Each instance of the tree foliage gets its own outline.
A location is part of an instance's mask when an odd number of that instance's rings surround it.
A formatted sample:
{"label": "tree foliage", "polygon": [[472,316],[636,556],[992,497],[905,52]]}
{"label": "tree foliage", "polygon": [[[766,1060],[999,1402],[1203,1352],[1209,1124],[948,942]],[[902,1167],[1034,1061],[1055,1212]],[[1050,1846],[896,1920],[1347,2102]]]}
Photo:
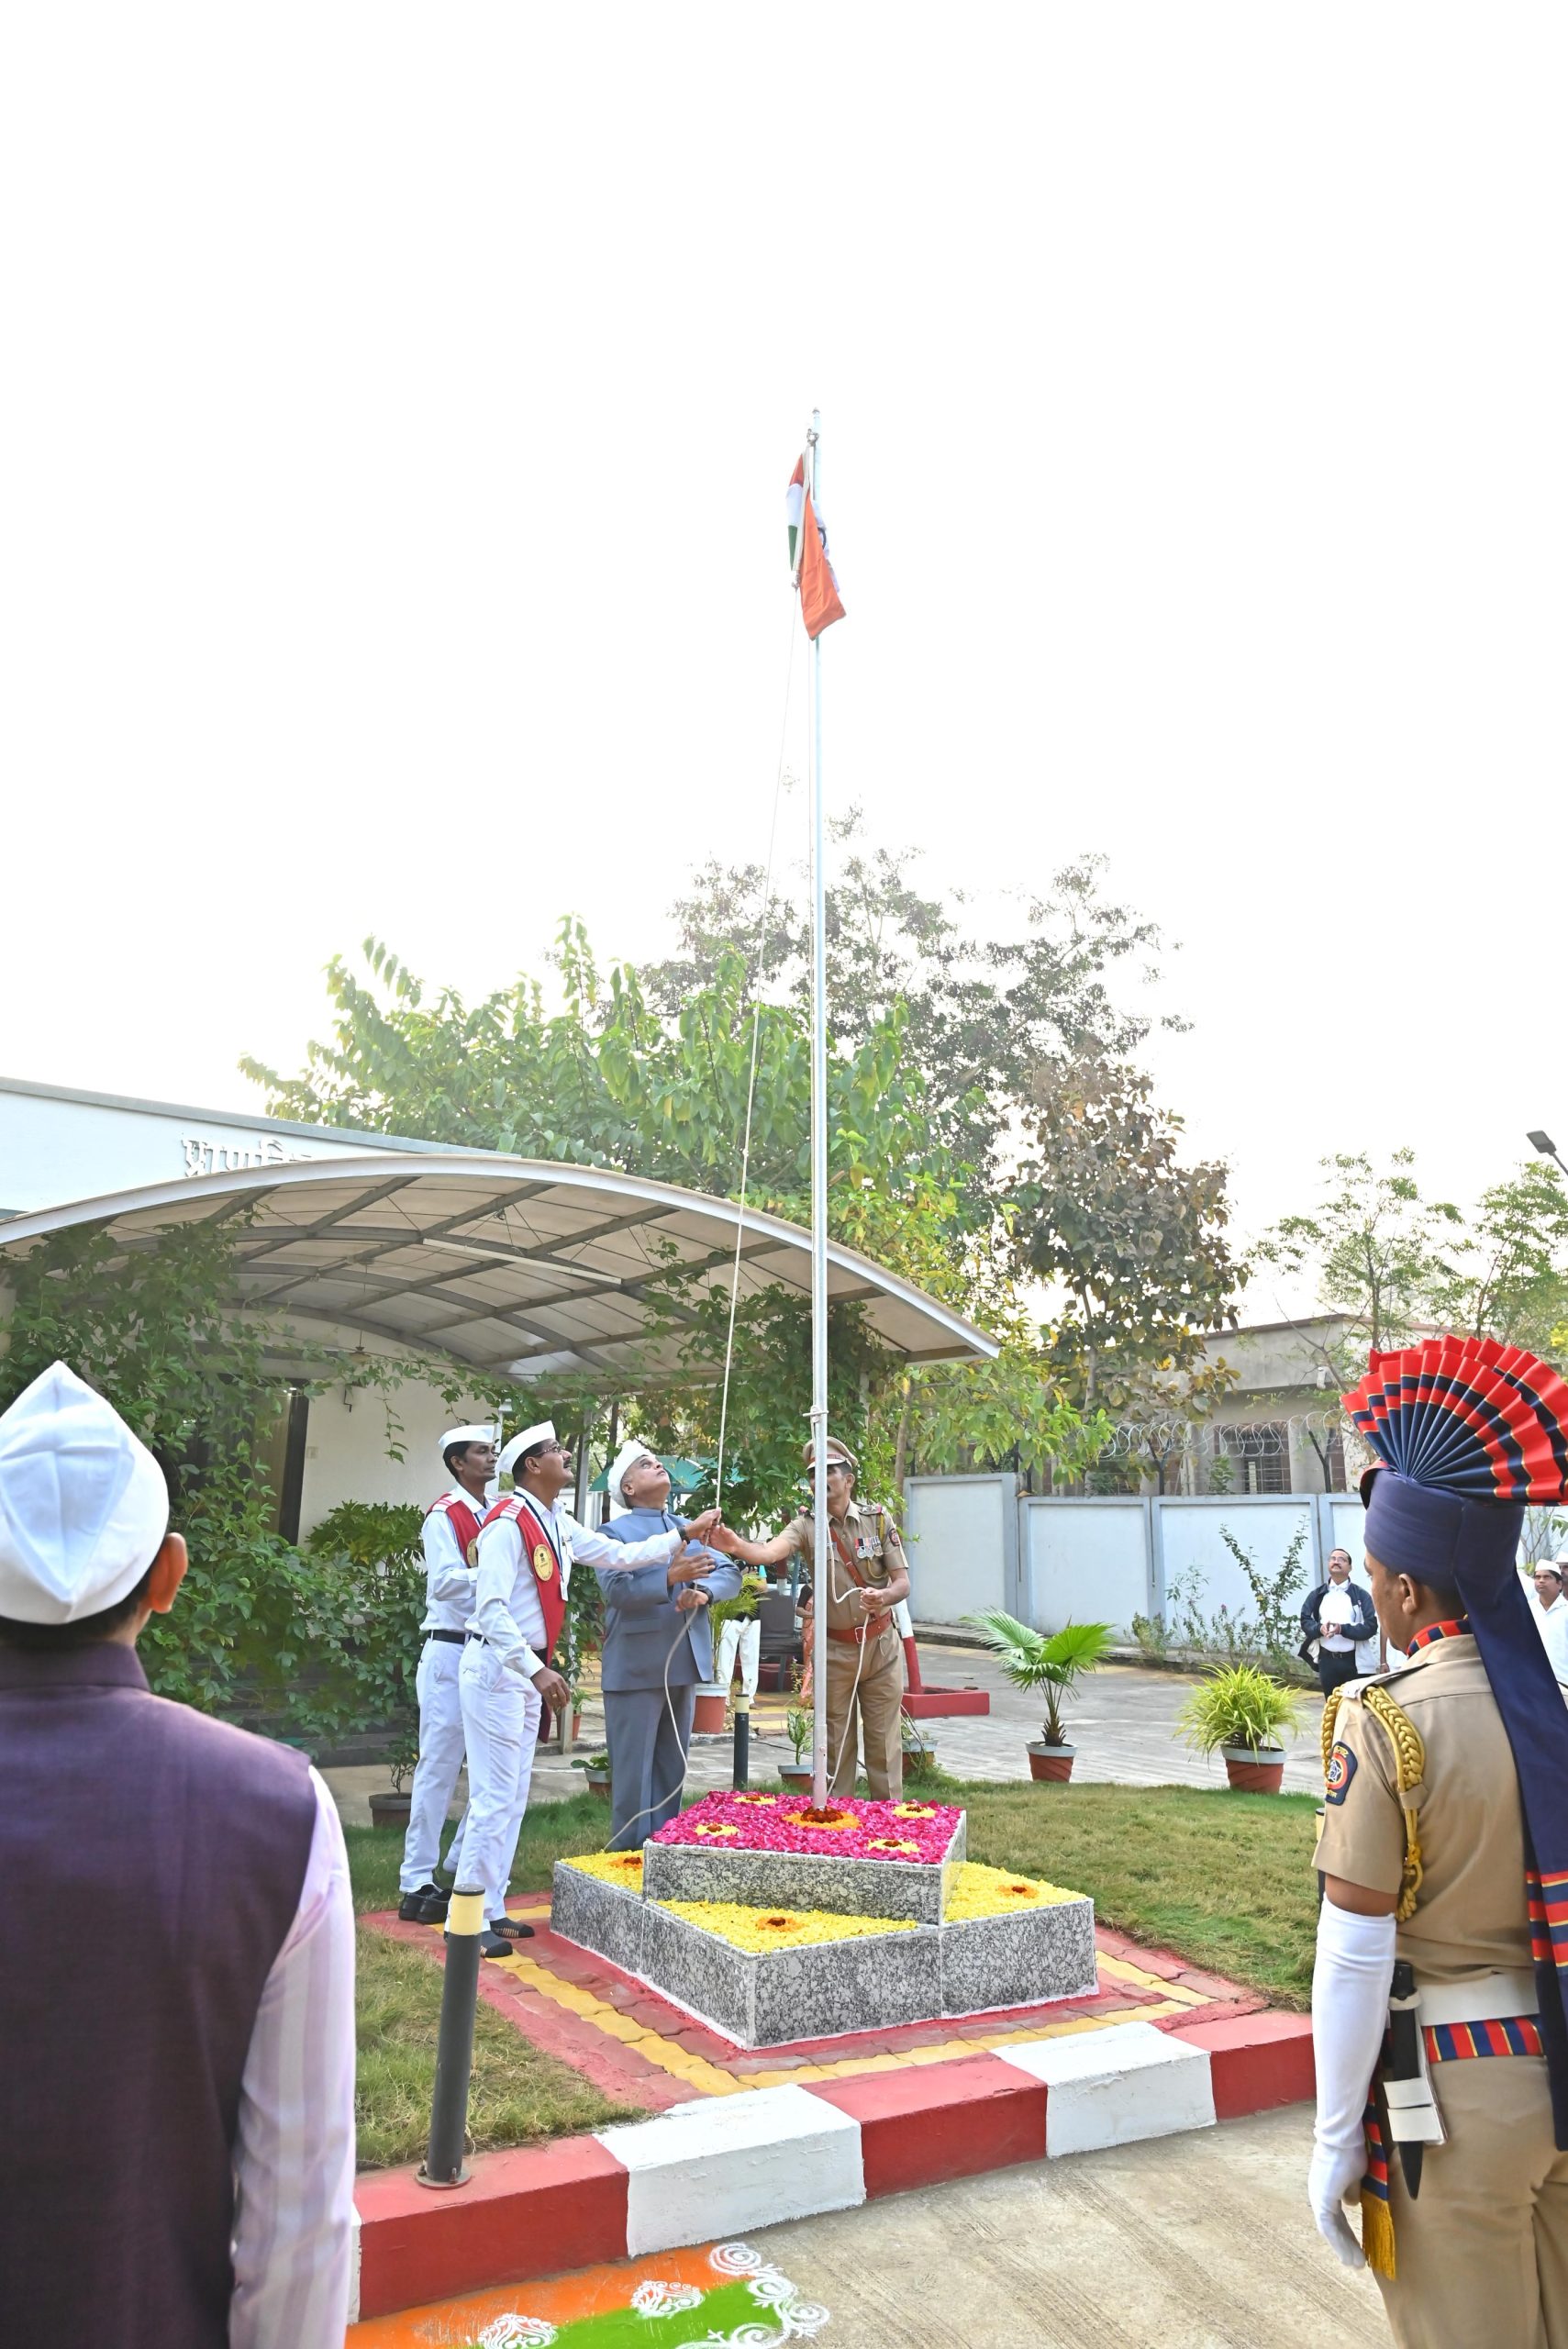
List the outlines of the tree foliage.
{"label": "tree foliage", "polygon": [[[1129,1333],[1157,1359],[1190,1356],[1195,1319],[1219,1311],[1229,1277],[1222,1169],[1179,1170],[1171,1120],[1124,1060],[1151,1025],[1115,998],[1118,973],[1151,975],[1158,931],[1103,897],[1094,860],[1065,868],[1006,941],[976,940],[951,907],[920,894],[906,856],[864,846],[851,818],[829,898],[829,1233],[999,1333],[1005,1358],[982,1371],[906,1371],[882,1355],[852,1308],[834,1308],[833,1421],[862,1450],[868,1480],[1029,1446],[1093,1454],[1080,1409],[1095,1394],[1083,1350]],[[809,1219],[808,939],[801,907],[786,889],[763,907],[762,874],[709,864],[687,889],[675,954],[643,969],[599,963],[580,921],[562,923],[553,949],[557,1005],[527,975],[474,1005],[423,983],[382,942],[366,941],[363,975],[338,959],[328,969],[333,1028],[294,1079],[248,1060],[273,1113],[615,1168],[731,1197],[740,1195],[748,1102],[751,1104],[748,1201],[802,1223]],[[806,1308],[777,1295],[742,1304],[726,1423],[727,1507],[774,1514],[793,1497],[810,1386]],[[638,1427],[662,1448],[715,1457],[722,1398],[685,1380],[640,1399]],[[1104,1115],[1060,1168],[1051,1155],[1051,1072],[1096,1071]],[[1047,1267],[1048,1235],[1070,1231],[1078,1282],[1062,1325],[1042,1344],[1026,1286]],[[722,1353],[727,1292],[686,1293],[673,1276],[667,1320],[694,1362]],[[1038,1152],[1019,1183],[1019,1139],[1032,1111]],[[1162,1231],[1152,1256],[1137,1236],[1140,1223]]]}
{"label": "tree foliage", "polygon": [[[172,1526],[186,1539],[190,1564],[173,1611],[150,1620],[139,1649],[157,1692],[210,1711],[262,1713],[309,1743],[387,1721],[407,1723],[424,1579],[417,1554],[418,1511],[347,1503],[318,1529],[308,1555],[278,1534],[269,1455],[291,1386],[350,1380],[392,1393],[406,1375],[431,1378],[432,1364],[370,1355],[349,1368],[290,1331],[285,1345],[266,1319],[234,1312],[236,1221],[175,1225],[128,1252],[102,1228],[77,1227],[50,1236],[15,1267],[0,1375],[0,1410],[56,1360],[62,1360],[106,1397],[157,1459],[170,1485]],[[472,1373],[455,1364],[444,1378],[450,1400],[472,1387]],[[388,1450],[397,1450],[395,1419],[389,1419]]]}
{"label": "tree foliage", "polygon": [[1059,1286],[1065,1298],[1051,1338],[1051,1352],[1085,1404],[1102,1394],[1108,1373],[1150,1364],[1182,1368],[1195,1362],[1208,1332],[1237,1320],[1233,1298],[1244,1274],[1229,1249],[1226,1170],[1217,1163],[1184,1165],[1178,1159],[1183,1120],[1153,1101],[1151,1082],[1129,1063],[1096,1057],[1038,1070],[1030,1130],[1033,1150],[1018,1189],[1018,1246],[1032,1272]]}
{"label": "tree foliage", "polygon": [[1473,1211],[1422,1195],[1412,1152],[1405,1148],[1380,1169],[1365,1153],[1341,1153],[1323,1161],[1324,1197],[1314,1212],[1286,1217],[1260,1243],[1259,1260],[1311,1283],[1323,1308],[1343,1318],[1338,1334],[1310,1340],[1331,1383],[1341,1392],[1362,1375],[1368,1353],[1404,1346],[1432,1328],[1495,1336],[1559,1360],[1568,1349],[1568,1191],[1556,1165],[1534,1158],[1484,1192]]}

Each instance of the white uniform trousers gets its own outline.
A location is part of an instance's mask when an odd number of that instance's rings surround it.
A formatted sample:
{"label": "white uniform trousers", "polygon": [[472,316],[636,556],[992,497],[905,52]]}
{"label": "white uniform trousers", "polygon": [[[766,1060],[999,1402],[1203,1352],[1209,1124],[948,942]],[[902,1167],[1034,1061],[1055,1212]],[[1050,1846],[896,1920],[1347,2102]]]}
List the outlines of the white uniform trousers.
{"label": "white uniform trousers", "polygon": [[542,1712],[541,1699],[530,1682],[505,1667],[495,1651],[482,1640],[470,1639],[463,1652],[459,1677],[463,1729],[468,1754],[469,1806],[461,1851],[452,1847],[457,1887],[483,1887],[486,1919],[502,1917],[517,1843],[528,1799],[533,1756]]}
{"label": "white uniform trousers", "polygon": [[720,1629],[715,1669],[715,1681],[728,1692],[731,1684],[738,1651],[743,1689],[746,1695],[754,1697],[758,1687],[761,1622],[753,1616],[750,1619],[730,1619]]}
{"label": "white uniform trousers", "polygon": [[412,1785],[409,1820],[400,1876],[400,1891],[406,1894],[431,1884],[439,1860],[440,1840],[463,1760],[464,1738],[459,1684],[463,1645],[427,1637],[417,1672],[416,1687],[419,1709],[418,1755]]}

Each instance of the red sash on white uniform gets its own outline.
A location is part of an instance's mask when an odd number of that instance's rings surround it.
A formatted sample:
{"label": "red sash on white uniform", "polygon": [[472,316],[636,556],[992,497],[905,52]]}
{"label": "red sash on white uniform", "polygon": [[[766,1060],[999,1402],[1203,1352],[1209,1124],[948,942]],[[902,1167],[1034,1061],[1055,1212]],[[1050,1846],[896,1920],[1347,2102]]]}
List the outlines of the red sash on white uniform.
{"label": "red sash on white uniform", "polygon": [[483,1522],[487,1526],[507,1517],[517,1521],[525,1557],[535,1577],[545,1629],[544,1658],[547,1664],[564,1619],[566,1600],[556,1547],[530,1503],[515,1493],[494,1503]]}
{"label": "red sash on white uniform", "polygon": [[469,1501],[455,1492],[448,1492],[427,1508],[426,1516],[439,1512],[445,1514],[455,1534],[465,1563],[472,1568],[476,1563],[475,1547],[480,1528],[480,1519]]}

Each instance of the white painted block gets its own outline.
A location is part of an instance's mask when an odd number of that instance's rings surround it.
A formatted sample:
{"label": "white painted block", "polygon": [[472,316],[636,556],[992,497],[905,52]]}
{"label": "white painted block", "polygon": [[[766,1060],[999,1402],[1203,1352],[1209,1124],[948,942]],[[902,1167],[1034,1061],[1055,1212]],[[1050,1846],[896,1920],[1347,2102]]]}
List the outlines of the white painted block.
{"label": "white painted block", "polygon": [[1084,2152],[1212,2125],[1216,2121],[1209,2054],[1162,2032],[1147,2022],[1137,2021],[994,2050],[998,2057],[1044,2082],[1048,2088],[1046,2132],[1048,2157]]}
{"label": "white painted block", "polygon": [[641,2121],[613,2126],[596,2133],[598,2142],[628,2171],[628,2254],[632,2256],[741,2233],[753,2227],[861,2204],[866,2199],[859,2122],[801,2087],[790,2085],[701,2099]]}
{"label": "white painted block", "polygon": [[358,2321],[361,2292],[361,2217],[356,2205],[351,2210],[350,2288],[347,2321],[350,2326]]}

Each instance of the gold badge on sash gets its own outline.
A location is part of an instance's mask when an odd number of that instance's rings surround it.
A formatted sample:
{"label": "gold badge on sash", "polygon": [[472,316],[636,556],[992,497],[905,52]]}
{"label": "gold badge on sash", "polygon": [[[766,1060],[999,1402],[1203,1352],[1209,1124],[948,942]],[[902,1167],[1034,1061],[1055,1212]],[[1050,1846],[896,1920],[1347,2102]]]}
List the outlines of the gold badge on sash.
{"label": "gold badge on sash", "polygon": [[533,1570],[539,1582],[547,1582],[553,1576],[555,1570],[555,1560],[548,1544],[542,1542],[535,1548],[532,1560]]}

